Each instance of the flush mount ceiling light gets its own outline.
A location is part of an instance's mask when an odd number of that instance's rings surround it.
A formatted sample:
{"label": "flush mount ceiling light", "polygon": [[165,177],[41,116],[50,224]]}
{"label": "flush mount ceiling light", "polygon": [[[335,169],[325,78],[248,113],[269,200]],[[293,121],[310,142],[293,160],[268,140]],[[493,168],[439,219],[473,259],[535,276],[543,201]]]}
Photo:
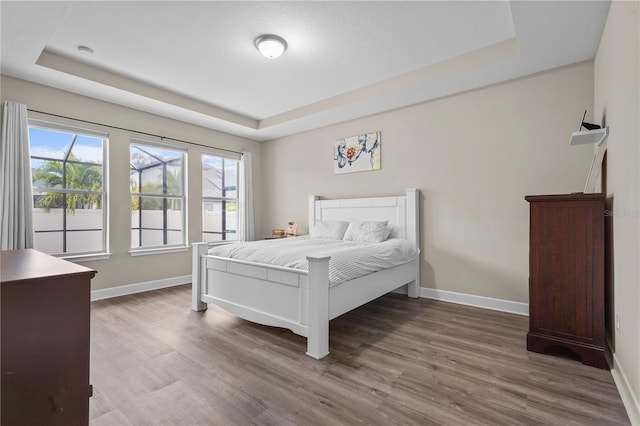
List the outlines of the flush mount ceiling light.
{"label": "flush mount ceiling light", "polygon": [[287,42],[283,38],[276,35],[269,34],[265,34],[260,36],[256,38],[254,43],[257,49],[266,57],[272,59],[276,58],[282,55],[287,48]]}

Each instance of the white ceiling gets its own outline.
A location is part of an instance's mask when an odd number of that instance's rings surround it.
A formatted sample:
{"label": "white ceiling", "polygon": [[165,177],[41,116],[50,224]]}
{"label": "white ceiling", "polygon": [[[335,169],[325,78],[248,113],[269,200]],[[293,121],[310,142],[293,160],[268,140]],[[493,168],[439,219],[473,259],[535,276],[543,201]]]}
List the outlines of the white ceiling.
{"label": "white ceiling", "polygon": [[[59,2],[1,1],[1,73],[256,140],[266,140],[452,94],[594,58],[609,7],[609,1],[500,1],[280,2],[63,1]],[[289,48],[279,59],[266,59],[253,47],[254,38],[269,32],[286,38]],[[76,46],[87,45],[96,52],[90,58],[80,55]]]}

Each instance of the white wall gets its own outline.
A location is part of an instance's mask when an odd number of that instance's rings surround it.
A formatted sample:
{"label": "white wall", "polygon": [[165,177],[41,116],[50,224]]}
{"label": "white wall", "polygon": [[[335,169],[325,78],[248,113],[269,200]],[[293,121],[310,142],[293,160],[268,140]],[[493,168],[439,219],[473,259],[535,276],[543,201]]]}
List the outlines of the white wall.
{"label": "white wall", "polygon": [[[109,175],[110,227],[109,232],[112,256],[109,260],[81,262],[87,266],[96,269],[98,273],[92,282],[93,290],[187,275],[191,273],[191,252],[186,252],[133,257],[128,253],[131,245],[131,224],[129,168],[129,146],[131,138],[139,138],[157,142],[161,141],[135,133],[71,121],[38,114],[29,114],[34,118],[85,128],[109,132]],[[241,151],[246,150],[253,152],[255,184],[260,185],[262,144],[253,141],[178,121],[169,119],[10,77],[1,76],[1,99],[25,103],[28,108],[76,118],[194,142],[210,146]],[[199,146],[168,142],[188,149],[188,242],[201,241],[202,208],[201,203],[201,154],[207,150]],[[260,218],[261,193],[258,185],[255,193],[256,216]]]}
{"label": "white wall", "polygon": [[[595,88],[594,93],[595,121],[609,126],[608,148],[606,160],[606,191],[608,199],[608,208],[612,213],[607,217],[608,243],[607,249],[609,254],[607,281],[608,333],[611,341],[615,362],[613,373],[632,421],[640,424],[640,313],[640,177],[639,173],[640,155],[640,65],[640,15],[638,2],[612,1],[609,13],[595,60],[594,75]],[[615,316],[620,318],[620,330],[615,330]]]}
{"label": "white wall", "polygon": [[[528,302],[528,242],[529,214],[524,195],[576,192],[584,187],[592,155],[591,146],[569,147],[569,136],[576,129],[585,108],[593,112],[593,64],[588,62],[433,101],[267,142],[263,148],[263,206],[262,229],[283,228],[288,220],[300,222],[302,234],[307,230],[307,194],[315,194],[327,197],[349,197],[404,194],[405,188],[416,187],[422,190],[421,210],[422,286],[521,302]],[[333,175],[333,143],[336,139],[378,130],[382,131],[381,170],[339,175]]]}

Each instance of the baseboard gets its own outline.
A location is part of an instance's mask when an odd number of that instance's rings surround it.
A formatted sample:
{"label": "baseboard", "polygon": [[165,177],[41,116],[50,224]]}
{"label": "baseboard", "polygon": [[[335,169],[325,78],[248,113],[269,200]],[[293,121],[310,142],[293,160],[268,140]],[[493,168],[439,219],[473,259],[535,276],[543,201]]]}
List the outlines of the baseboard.
{"label": "baseboard", "polygon": [[471,306],[500,311],[527,316],[529,315],[529,307],[527,303],[518,302],[481,296],[454,292],[429,288],[421,287],[421,297],[454,303]]}
{"label": "baseboard", "polygon": [[138,283],[91,291],[91,301],[106,299],[153,290],[191,283],[192,279],[191,275],[181,276],[168,278],[157,280]]}
{"label": "baseboard", "polygon": [[610,371],[615,383],[630,421],[631,425],[638,426],[640,425],[640,405],[638,397],[632,389],[625,373],[620,364],[616,355],[611,348],[609,342],[608,343],[610,351],[613,355],[613,365]]}

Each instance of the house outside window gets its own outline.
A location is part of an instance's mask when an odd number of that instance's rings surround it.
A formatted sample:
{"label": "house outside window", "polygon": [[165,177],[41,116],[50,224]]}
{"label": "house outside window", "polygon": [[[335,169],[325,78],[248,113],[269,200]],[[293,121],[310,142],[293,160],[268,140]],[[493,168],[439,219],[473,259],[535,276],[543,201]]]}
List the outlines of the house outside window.
{"label": "house outside window", "polygon": [[65,126],[30,119],[29,124],[33,198],[34,249],[67,258],[105,254],[108,250],[107,231],[107,196],[106,183],[108,134],[91,130]]}
{"label": "house outside window", "polygon": [[202,190],[203,210],[202,239],[207,242],[214,241],[237,240],[238,218],[238,172],[239,160],[214,155],[202,154]]}
{"label": "house outside window", "polygon": [[133,140],[130,147],[131,230],[131,245],[133,252],[137,249],[184,247],[186,243],[186,190],[185,185],[186,151],[179,148],[153,144],[145,141]]}

